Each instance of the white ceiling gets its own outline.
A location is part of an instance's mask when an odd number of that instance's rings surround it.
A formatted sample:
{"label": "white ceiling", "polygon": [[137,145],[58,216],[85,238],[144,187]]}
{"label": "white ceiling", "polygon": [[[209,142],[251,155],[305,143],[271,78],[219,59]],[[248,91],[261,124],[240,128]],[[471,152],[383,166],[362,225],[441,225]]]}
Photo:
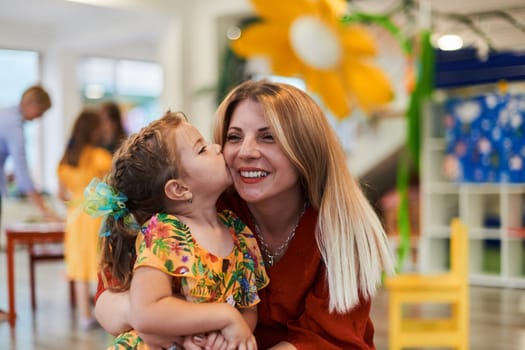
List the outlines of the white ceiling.
{"label": "white ceiling", "polygon": [[[181,0],[68,0],[0,0],[0,21],[7,20],[28,24],[52,26],[59,29],[70,29],[74,27],[88,27],[100,21],[111,20],[116,16],[118,20],[135,20],[141,17],[145,17],[149,19],[157,18],[161,16],[163,10],[175,8],[181,3]],[[166,6],[162,6],[165,2]]]}
{"label": "white ceiling", "polygon": [[22,31],[24,36],[31,36],[32,33],[47,40],[51,44],[56,44],[76,49],[82,53],[105,55],[111,56],[117,54],[127,55],[131,58],[138,58],[142,56],[155,57],[155,51],[167,17],[160,12],[145,10],[139,11],[135,6],[130,9],[103,7],[62,0],[0,0],[0,28],[8,28],[9,32],[2,35],[11,35]]}
{"label": "white ceiling", "polygon": [[[414,6],[412,13],[417,20],[425,21],[424,8],[431,8],[431,26],[434,33],[439,34],[460,34],[467,44],[478,46],[490,42],[493,48],[500,50],[514,49],[519,50],[525,50],[525,0],[419,0],[420,7]],[[386,13],[402,3],[412,3],[417,4],[418,0],[352,0],[351,5],[355,9],[360,9],[377,13]],[[399,11],[395,21],[401,26],[409,27],[406,17]],[[465,20],[470,21],[471,25],[466,25]],[[511,24],[513,20],[517,25]]]}
{"label": "white ceiling", "polygon": [[[63,0],[0,0],[0,24],[16,27],[39,28],[50,32],[56,38],[74,45],[92,50],[105,50],[109,46],[114,46],[117,41],[121,45],[127,43],[153,49],[168,15],[181,7],[212,0],[76,0],[82,2],[96,4],[104,4],[104,7]],[[446,15],[459,14],[473,14],[488,11],[502,10],[519,24],[525,28],[525,0],[420,0],[433,9],[432,24],[435,31],[440,33],[451,32],[458,32],[464,36],[468,42],[478,42],[482,36],[476,34],[472,29]],[[525,32],[521,31],[507,20],[497,16],[470,16],[471,22],[485,34],[497,49],[511,48],[525,49]],[[375,13],[384,13],[399,4],[402,0],[352,0],[350,4],[352,8]],[[402,25],[406,24],[407,17],[397,16],[398,23]],[[101,43],[99,34],[102,30],[105,40]]]}

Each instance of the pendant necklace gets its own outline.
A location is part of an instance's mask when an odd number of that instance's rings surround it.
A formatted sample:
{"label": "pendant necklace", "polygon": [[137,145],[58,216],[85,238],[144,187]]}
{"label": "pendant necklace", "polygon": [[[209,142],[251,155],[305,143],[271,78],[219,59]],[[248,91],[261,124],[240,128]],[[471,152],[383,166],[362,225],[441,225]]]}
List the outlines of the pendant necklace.
{"label": "pendant necklace", "polygon": [[257,235],[261,244],[261,251],[263,254],[264,259],[269,266],[273,266],[277,259],[279,259],[284,253],[293,237],[295,236],[296,230],[303,215],[307,207],[307,202],[305,202],[302,211],[299,216],[296,223],[295,227],[285,240],[278,247],[273,250],[269,247],[268,242],[266,242],[258,225],[252,214],[251,218],[255,228],[255,232]]}

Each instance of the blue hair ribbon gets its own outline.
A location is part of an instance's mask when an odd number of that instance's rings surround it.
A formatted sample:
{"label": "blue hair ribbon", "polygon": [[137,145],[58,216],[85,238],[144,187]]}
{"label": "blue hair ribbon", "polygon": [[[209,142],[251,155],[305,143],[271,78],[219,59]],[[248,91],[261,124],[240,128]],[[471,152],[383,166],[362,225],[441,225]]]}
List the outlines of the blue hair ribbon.
{"label": "blue hair ribbon", "polygon": [[[125,224],[133,230],[137,230],[141,228],[136,222],[126,206],[127,196],[117,190],[105,182],[98,179],[94,177],[84,191],[84,195],[85,199],[83,205],[83,210],[89,215],[94,217],[111,216],[116,220],[123,218]],[[109,230],[105,230],[105,219],[100,234],[101,237],[108,237],[112,234]]]}
{"label": "blue hair ribbon", "polygon": [[89,184],[84,191],[85,200],[84,203],[84,211],[88,214],[95,217],[112,215],[116,220],[128,214],[130,212],[126,207],[125,202],[128,200],[126,196],[109,185],[105,182],[101,181],[97,178],[94,178]]}

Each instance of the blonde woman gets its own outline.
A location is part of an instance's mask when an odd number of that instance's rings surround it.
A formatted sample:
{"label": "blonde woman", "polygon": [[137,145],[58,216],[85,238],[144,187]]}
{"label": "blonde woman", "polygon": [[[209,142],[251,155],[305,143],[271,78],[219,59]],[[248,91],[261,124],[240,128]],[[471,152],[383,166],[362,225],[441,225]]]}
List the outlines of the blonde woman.
{"label": "blonde woman", "polygon": [[393,260],[382,225],[356,182],[348,171],[344,152],[319,106],[304,92],[292,86],[264,81],[249,81],[235,88],[224,100],[218,110],[215,141],[223,146],[223,154],[231,172],[236,193],[224,196],[224,205],[237,212],[245,221],[249,222],[258,239],[271,283],[261,294],[258,326],[255,334],[260,348],[305,349],[373,349],[373,327],[369,316],[370,300],[381,280],[382,272],[393,273]]}

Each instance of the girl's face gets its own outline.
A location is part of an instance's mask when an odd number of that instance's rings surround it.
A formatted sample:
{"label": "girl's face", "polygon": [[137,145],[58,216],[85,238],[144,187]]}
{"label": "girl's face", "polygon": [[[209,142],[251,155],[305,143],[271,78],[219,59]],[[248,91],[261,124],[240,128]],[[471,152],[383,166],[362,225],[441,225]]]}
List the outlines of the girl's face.
{"label": "girl's face", "polygon": [[207,195],[212,194],[220,195],[232,182],[231,177],[226,167],[225,161],[219,145],[215,144],[208,144],[197,129],[189,123],[184,122],[176,129],[176,134],[177,146],[179,151],[182,170],[182,174],[181,178],[189,185],[194,195],[201,194]]}
{"label": "girl's face", "polygon": [[267,200],[282,200],[288,194],[296,194],[300,189],[298,172],[276,141],[272,130],[265,119],[262,108],[258,102],[247,99],[239,103],[233,113],[227,130],[226,139],[223,150],[224,156],[231,173],[235,187],[241,197],[249,203],[255,203]]}

